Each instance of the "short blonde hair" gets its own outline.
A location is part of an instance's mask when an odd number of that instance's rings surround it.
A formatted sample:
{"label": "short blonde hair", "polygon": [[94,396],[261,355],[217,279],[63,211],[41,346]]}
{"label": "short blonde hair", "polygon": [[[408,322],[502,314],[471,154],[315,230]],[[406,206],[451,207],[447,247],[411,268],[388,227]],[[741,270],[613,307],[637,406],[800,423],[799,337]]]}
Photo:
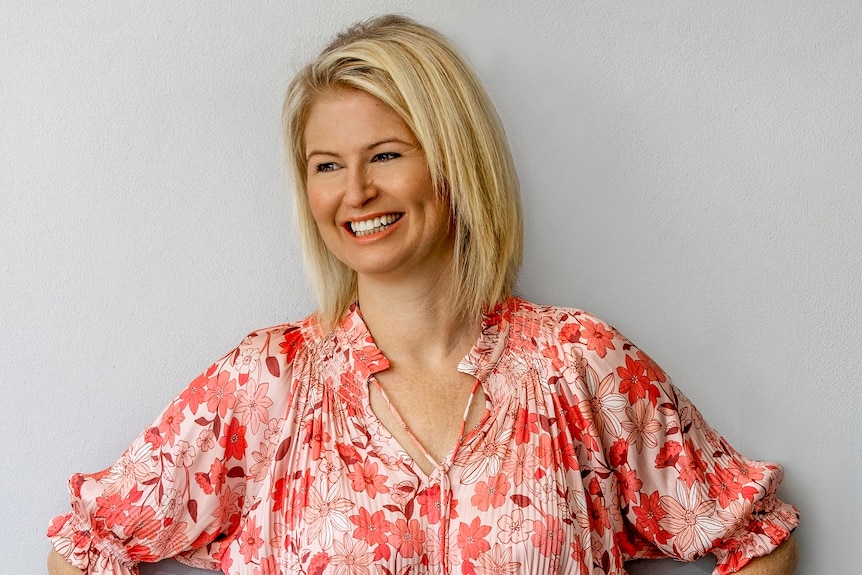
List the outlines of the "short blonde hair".
{"label": "short blonde hair", "polygon": [[387,15],[354,25],[342,33],[294,77],[286,93],[282,117],[286,158],[294,177],[299,228],[306,261],[318,299],[319,311],[324,324],[333,328],[357,296],[356,273],[334,257],[326,247],[313,218],[307,198],[307,170],[305,154],[305,130],[312,105],[319,98],[347,88],[368,92],[392,108],[412,130],[426,157],[433,184],[450,203],[455,236],[453,301],[456,311],[471,322],[512,293],[522,253],[523,230],[518,181],[505,133],[490,99],[468,64],[441,34],[406,17]]}

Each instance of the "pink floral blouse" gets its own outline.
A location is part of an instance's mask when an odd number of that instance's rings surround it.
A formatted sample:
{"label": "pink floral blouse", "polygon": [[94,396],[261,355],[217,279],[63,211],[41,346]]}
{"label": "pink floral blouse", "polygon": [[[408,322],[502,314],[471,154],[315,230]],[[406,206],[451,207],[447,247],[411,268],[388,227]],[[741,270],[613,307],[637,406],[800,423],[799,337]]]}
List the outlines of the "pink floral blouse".
{"label": "pink floral blouse", "polygon": [[56,549],[73,564],[90,573],[136,574],[136,563],[173,556],[188,564],[243,575],[333,574],[337,575],[510,574],[524,573],[623,574],[628,559],[667,556],[688,560],[715,553],[718,574],[733,572],[779,545],[798,523],[798,512],[774,496],[783,474],[779,465],[745,459],[712,429],[652,360],[606,323],[579,310],[539,306],[511,297],[485,318],[482,336],[458,368],[476,378],[487,409],[479,426],[465,434],[430,476],[422,472],[372,413],[367,389],[375,374],[389,367],[354,305],[334,333],[325,334],[315,317],[252,333],[235,349],[195,379],[109,469],[93,474],[76,474],[68,481],[73,511],[54,519],[48,532]]}

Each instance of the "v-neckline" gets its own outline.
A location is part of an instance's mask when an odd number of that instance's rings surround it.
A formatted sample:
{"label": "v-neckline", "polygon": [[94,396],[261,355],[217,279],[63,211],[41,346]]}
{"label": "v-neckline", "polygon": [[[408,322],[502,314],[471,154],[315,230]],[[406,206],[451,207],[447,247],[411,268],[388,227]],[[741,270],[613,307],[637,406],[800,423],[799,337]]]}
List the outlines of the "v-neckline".
{"label": "v-neckline", "polygon": [[[493,311],[483,316],[482,328],[476,342],[458,364],[457,370],[474,378],[475,384],[461,419],[461,429],[454,445],[449,448],[442,461],[434,461],[423,445],[414,436],[380,386],[379,392],[400,426],[404,429],[415,445],[433,466],[429,473],[423,469],[402,443],[398,441],[371,408],[369,386],[380,385],[374,375],[389,368],[391,363],[377,346],[362,316],[357,303],[352,304],[339,326],[342,336],[346,341],[358,369],[355,391],[358,395],[360,413],[365,427],[376,427],[383,441],[375,440],[372,433],[370,439],[376,449],[382,449],[388,457],[399,461],[425,484],[435,483],[452,466],[461,448],[472,440],[493,417],[493,395],[486,385],[487,380],[500,358],[505,347],[508,331],[508,316],[518,305],[518,298],[509,297],[498,304]],[[484,413],[473,429],[466,430],[466,419],[473,403],[480,394],[486,404]]]}

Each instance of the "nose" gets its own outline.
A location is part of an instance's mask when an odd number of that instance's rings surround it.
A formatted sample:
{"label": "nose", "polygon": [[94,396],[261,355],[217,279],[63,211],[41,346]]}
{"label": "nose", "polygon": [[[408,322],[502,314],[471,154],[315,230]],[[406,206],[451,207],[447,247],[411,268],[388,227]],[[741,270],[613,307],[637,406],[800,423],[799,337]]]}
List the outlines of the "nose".
{"label": "nose", "polygon": [[372,180],[366,170],[362,167],[358,167],[347,168],[347,179],[345,183],[344,202],[351,207],[363,207],[377,196],[378,192]]}

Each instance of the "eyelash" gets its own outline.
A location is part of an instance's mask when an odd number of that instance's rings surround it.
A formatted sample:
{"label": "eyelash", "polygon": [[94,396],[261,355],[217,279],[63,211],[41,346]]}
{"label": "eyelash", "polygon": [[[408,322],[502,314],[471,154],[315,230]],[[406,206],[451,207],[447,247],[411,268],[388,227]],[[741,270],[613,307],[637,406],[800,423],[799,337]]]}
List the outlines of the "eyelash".
{"label": "eyelash", "polygon": [[326,162],[324,163],[320,163],[315,166],[315,170],[317,173],[328,172],[335,170],[335,162]]}
{"label": "eyelash", "polygon": [[[384,162],[393,160],[401,157],[401,154],[394,152],[384,152],[373,155],[371,162]],[[336,162],[325,162],[316,165],[314,170],[318,173],[324,173],[334,171],[336,168]]]}
{"label": "eyelash", "polygon": [[387,161],[399,158],[401,154],[393,152],[384,152],[375,155],[372,159],[372,161]]}

